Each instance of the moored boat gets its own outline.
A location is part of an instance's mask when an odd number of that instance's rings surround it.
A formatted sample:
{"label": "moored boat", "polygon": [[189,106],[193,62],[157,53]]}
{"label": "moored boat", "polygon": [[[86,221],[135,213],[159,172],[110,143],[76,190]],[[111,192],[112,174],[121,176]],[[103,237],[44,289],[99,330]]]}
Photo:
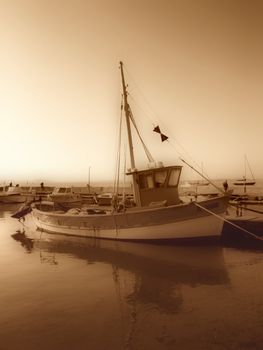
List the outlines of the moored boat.
{"label": "moored boat", "polygon": [[[245,189],[246,186],[252,186],[256,184],[256,182],[250,166],[250,165],[246,156],[244,156],[244,174],[243,178],[239,179],[236,180],[233,184],[236,186],[243,186],[244,188],[244,192],[246,192]],[[246,175],[247,171],[247,167],[249,170],[251,175],[251,179],[248,179]]]}
{"label": "moored boat", "polygon": [[67,209],[72,208],[73,208],[82,204],[82,198],[80,194],[79,193],[75,193],[73,187],[57,187],[59,188],[55,188],[51,194],[47,196],[47,199],[61,206],[61,208]]}
{"label": "moored boat", "polygon": [[26,201],[26,196],[27,195],[23,194],[23,189],[18,185],[14,186],[7,186],[9,187],[4,189],[6,190],[0,192],[0,203],[22,203]]}
{"label": "moored boat", "polygon": [[109,206],[113,203],[112,202],[114,196],[113,193],[101,193],[100,195],[99,193],[96,197],[98,205],[105,206]]}
{"label": "moored boat", "polygon": [[[228,193],[224,192],[212,198],[198,199],[183,202],[178,193],[178,187],[182,169],[182,165],[165,166],[160,162],[155,162],[139,133],[127,99],[127,92],[123,70],[122,61],[120,64],[124,103],[124,107],[130,155],[130,167],[125,174],[131,176],[133,187],[133,199],[128,201],[118,199],[118,192],[111,198],[112,206],[107,210],[92,209],[58,212],[47,206],[44,208],[42,203],[34,203],[32,210],[32,215],[37,227],[47,232],[81,236],[121,240],[146,241],[157,241],[195,239],[219,238],[223,227],[223,217],[226,211],[229,198]],[[138,134],[150,163],[148,168],[140,170],[136,169],[133,148],[133,143],[131,131],[131,122],[135,126],[135,130]],[[168,138],[162,135],[162,142]]]}
{"label": "moored boat", "polygon": [[208,186],[209,184],[209,182],[202,180],[189,180],[189,184],[192,186]]}
{"label": "moored boat", "polygon": [[263,211],[241,206],[243,205],[239,205],[231,211],[230,209],[223,227],[222,234],[222,243],[229,246],[241,246],[246,248],[251,247],[258,249],[262,249],[263,245]]}
{"label": "moored boat", "polygon": [[234,185],[239,186],[250,186],[255,185],[256,181],[252,180],[248,180],[244,177],[243,179],[239,179],[234,182]]}

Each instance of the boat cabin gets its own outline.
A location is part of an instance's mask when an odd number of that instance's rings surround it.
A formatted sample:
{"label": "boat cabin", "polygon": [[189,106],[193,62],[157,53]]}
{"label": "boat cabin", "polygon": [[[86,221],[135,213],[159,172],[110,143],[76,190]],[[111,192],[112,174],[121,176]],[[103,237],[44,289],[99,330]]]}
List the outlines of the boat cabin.
{"label": "boat cabin", "polygon": [[111,193],[103,193],[98,195],[96,196],[98,197],[96,197],[98,205],[103,205],[101,206],[105,205],[108,206],[112,204],[113,196],[113,194]]}
{"label": "boat cabin", "polygon": [[128,172],[127,175],[129,174],[134,176],[135,183],[137,184],[137,194],[141,206],[153,206],[162,204],[163,205],[172,205],[179,204],[180,202],[178,191],[178,187],[182,166],[169,166],[167,167],[161,167],[143,170],[141,171]]}
{"label": "boat cabin", "polygon": [[6,195],[15,195],[20,194],[22,193],[22,189],[23,188],[19,187],[19,185],[15,185],[17,186],[9,186],[7,190],[6,191]]}
{"label": "boat cabin", "polygon": [[46,195],[50,194],[54,191],[54,187],[50,186],[36,186],[32,187],[32,190],[35,194],[40,195]]}
{"label": "boat cabin", "polygon": [[56,189],[55,187],[50,195],[51,197],[56,196],[56,197],[63,196],[69,196],[75,194],[73,188],[74,187],[56,187]]}
{"label": "boat cabin", "polygon": [[73,192],[71,187],[61,187],[59,188],[58,188],[54,190],[54,194],[69,194]]}

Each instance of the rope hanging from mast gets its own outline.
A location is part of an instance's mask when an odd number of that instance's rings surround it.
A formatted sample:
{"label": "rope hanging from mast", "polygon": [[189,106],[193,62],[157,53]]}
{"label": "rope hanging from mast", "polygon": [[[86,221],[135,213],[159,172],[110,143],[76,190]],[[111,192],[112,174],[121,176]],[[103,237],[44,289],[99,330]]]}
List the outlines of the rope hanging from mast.
{"label": "rope hanging from mast", "polygon": [[129,105],[130,118],[133,124],[139,138],[141,142],[144,149],[144,150],[149,162],[154,162],[154,159],[151,154],[143,140],[140,134],[134,118],[132,112],[130,108],[130,107]]}

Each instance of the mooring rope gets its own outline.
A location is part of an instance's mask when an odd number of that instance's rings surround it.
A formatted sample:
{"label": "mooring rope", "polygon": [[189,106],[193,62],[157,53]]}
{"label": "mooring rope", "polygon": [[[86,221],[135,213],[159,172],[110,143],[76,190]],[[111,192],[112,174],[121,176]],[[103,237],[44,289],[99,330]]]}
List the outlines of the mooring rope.
{"label": "mooring rope", "polygon": [[200,208],[212,215],[213,215],[223,221],[228,223],[229,224],[242,231],[243,231],[248,234],[252,236],[252,237],[261,241],[263,241],[263,237],[260,237],[249,231],[245,229],[238,225],[237,225],[230,221],[222,217],[221,216],[214,213],[201,205],[196,202],[194,202],[195,205]]}

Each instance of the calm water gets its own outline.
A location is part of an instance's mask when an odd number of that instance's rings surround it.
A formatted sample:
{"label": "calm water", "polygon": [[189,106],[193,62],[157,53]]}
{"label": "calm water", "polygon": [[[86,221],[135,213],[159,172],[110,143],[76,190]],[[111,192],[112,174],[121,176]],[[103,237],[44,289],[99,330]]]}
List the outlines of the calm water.
{"label": "calm water", "polygon": [[23,227],[15,220],[10,218],[10,212],[17,210],[15,206],[1,206],[0,211],[0,350],[43,349],[61,350],[74,349],[135,349],[262,349],[263,339],[263,252],[217,247],[197,247],[161,246],[93,240],[44,234],[27,227],[22,234]]}

